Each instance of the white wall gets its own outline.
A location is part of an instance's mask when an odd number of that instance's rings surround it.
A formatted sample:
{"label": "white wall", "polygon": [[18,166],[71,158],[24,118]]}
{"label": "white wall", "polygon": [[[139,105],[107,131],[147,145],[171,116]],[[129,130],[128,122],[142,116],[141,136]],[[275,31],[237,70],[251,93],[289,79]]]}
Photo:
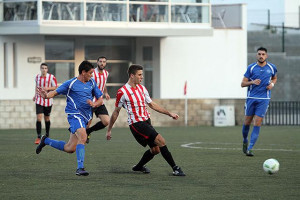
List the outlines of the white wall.
{"label": "white wall", "polygon": [[161,98],[184,98],[183,93],[184,83],[187,79],[187,93],[188,98],[215,98],[219,99],[232,98],[245,98],[246,90],[241,88],[240,84],[247,66],[247,34],[246,30],[214,30],[214,35],[205,37],[169,37],[161,39],[161,81]]}
{"label": "white wall", "polygon": [[299,24],[299,14],[300,0],[287,0],[289,1],[285,1],[285,26],[292,27],[300,27]]}
{"label": "white wall", "polygon": [[[39,67],[40,63],[28,63],[28,57],[41,57],[44,62],[44,36],[34,35],[36,36],[0,36],[0,43],[2,48],[0,48],[0,100],[21,99],[32,99],[34,94],[34,90],[35,82],[34,81],[35,77],[40,71]],[[3,58],[4,52],[3,45],[5,42],[7,45],[7,52],[8,74],[8,87],[4,89],[4,75],[3,73],[4,69],[4,65]],[[16,58],[17,83],[17,87],[14,87],[13,82],[13,53],[12,48],[14,42],[16,46]]]}

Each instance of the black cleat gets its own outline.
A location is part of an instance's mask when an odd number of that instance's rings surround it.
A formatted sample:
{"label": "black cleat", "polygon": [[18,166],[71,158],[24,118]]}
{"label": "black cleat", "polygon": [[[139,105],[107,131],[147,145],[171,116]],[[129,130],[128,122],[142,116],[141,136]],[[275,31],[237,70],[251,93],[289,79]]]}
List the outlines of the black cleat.
{"label": "black cleat", "polygon": [[246,154],[248,146],[248,142],[244,143],[243,144],[243,153],[245,153]]}
{"label": "black cleat", "polygon": [[250,156],[250,157],[254,156],[253,152],[251,151],[253,150],[247,150],[246,152],[246,156]]}
{"label": "black cleat", "polygon": [[85,170],[84,168],[80,168],[76,170],[76,175],[79,176],[87,176],[90,174],[86,171]]}
{"label": "black cleat", "polygon": [[43,135],[41,138],[39,145],[36,147],[36,154],[39,154],[42,150],[44,146],[45,148],[46,143],[45,145],[45,139],[48,137]]}
{"label": "black cleat", "polygon": [[183,171],[182,171],[180,167],[176,166],[174,167],[173,168],[173,175],[176,176],[186,176]]}
{"label": "black cleat", "polygon": [[89,134],[87,134],[87,138],[86,142],[88,145],[91,135]]}
{"label": "black cleat", "polygon": [[139,169],[136,165],[134,166],[133,166],[132,170],[135,171],[139,171],[145,174],[151,173],[150,172],[150,170],[145,166],[144,166],[140,168]]}

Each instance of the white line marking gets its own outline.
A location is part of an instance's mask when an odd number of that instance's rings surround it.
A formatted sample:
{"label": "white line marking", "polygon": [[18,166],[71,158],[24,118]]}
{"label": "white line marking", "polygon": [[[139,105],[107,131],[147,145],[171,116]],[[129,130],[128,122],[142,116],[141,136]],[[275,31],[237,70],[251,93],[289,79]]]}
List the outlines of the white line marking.
{"label": "white line marking", "polygon": [[[218,146],[227,145],[240,145],[242,144],[234,143],[218,143],[200,142],[194,142],[192,143],[183,144],[180,146],[185,148],[200,149],[217,150],[241,150],[242,148],[243,147],[238,148],[234,148],[228,147],[230,148],[216,147],[204,147],[200,145],[220,145]],[[300,152],[300,150],[286,149],[260,149],[255,148],[255,150],[268,151],[277,151],[294,152]],[[267,146],[273,146],[277,144],[275,144],[271,144]]]}

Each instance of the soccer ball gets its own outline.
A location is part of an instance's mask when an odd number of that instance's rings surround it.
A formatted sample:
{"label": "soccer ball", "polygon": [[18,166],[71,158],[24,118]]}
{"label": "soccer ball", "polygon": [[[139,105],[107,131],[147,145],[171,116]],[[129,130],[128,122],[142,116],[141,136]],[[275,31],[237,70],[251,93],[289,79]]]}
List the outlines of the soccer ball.
{"label": "soccer ball", "polygon": [[263,164],[263,170],[269,174],[273,174],[279,171],[279,167],[280,165],[278,161],[276,159],[270,158],[271,159],[267,159]]}

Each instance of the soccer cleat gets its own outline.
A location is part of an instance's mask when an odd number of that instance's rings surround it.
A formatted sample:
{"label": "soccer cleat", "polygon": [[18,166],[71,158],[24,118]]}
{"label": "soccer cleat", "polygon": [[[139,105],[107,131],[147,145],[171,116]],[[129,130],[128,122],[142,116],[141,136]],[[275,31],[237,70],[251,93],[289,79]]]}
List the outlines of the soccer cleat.
{"label": "soccer cleat", "polygon": [[135,171],[139,171],[145,174],[151,173],[150,172],[150,170],[145,166],[139,168],[135,165],[136,166],[133,166],[132,170]]}
{"label": "soccer cleat", "polygon": [[89,134],[87,134],[87,138],[86,142],[88,145],[91,135]]}
{"label": "soccer cleat", "polygon": [[36,154],[39,154],[42,150],[44,146],[45,148],[46,143],[45,145],[45,140],[47,137],[43,135],[41,139],[39,144],[36,149]]}
{"label": "soccer cleat", "polygon": [[243,144],[243,152],[246,154],[248,146],[248,142],[244,143]]}
{"label": "soccer cleat", "polygon": [[174,167],[173,168],[173,175],[176,176],[186,176],[183,171],[182,171],[180,167],[176,166]]}
{"label": "soccer cleat", "polygon": [[79,176],[88,176],[89,174],[84,168],[80,168],[76,170],[76,175]]}
{"label": "soccer cleat", "polygon": [[250,156],[250,157],[254,156],[253,152],[251,151],[253,150],[247,150],[246,152],[246,156]]}
{"label": "soccer cleat", "polygon": [[37,144],[39,144],[41,140],[40,138],[36,138],[34,143]]}

